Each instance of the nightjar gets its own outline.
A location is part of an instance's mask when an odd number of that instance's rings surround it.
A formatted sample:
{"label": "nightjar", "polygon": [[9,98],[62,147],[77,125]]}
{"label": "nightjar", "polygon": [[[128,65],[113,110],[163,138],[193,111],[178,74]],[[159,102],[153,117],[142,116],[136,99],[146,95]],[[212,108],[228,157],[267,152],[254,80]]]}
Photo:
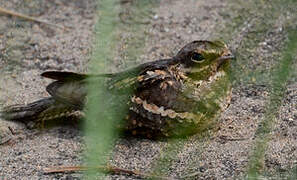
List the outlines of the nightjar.
{"label": "nightjar", "polygon": [[18,105],[6,107],[2,111],[1,115],[4,119],[21,121],[26,123],[32,121],[44,121],[59,118],[66,118],[74,115],[78,112],[82,112],[87,98],[87,83],[88,79],[93,79],[95,83],[97,78],[106,79],[106,85],[113,93],[124,94],[126,88],[132,89],[132,93],[128,94],[129,99],[127,103],[129,107],[126,117],[123,117],[125,123],[123,129],[133,135],[142,136],[149,138],[164,137],[183,137],[198,133],[211,127],[216,121],[217,117],[228,105],[230,101],[231,85],[229,77],[229,71],[230,61],[233,57],[230,51],[224,43],[219,41],[194,41],[184,46],[173,58],[159,60],[142,64],[138,66],[119,73],[103,74],[93,75],[79,74],[71,72],[48,71],[40,75],[56,80],[48,85],[46,89],[51,96],[26,105]]}

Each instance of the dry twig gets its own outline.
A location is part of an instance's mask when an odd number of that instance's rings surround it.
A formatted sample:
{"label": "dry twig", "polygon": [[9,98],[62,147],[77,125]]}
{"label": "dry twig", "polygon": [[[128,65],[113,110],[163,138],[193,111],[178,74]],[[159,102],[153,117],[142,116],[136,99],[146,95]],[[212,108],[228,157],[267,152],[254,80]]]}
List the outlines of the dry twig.
{"label": "dry twig", "polygon": [[80,171],[95,170],[100,171],[117,174],[124,173],[129,175],[133,175],[138,176],[152,178],[168,180],[173,178],[161,176],[152,175],[144,173],[134,170],[129,170],[121,168],[110,166],[98,166],[94,167],[80,166],[59,166],[57,167],[52,167],[44,169],[44,173],[60,173],[71,172]]}
{"label": "dry twig", "polygon": [[48,25],[57,27],[68,31],[68,28],[65,27],[60,25],[54,24],[44,20],[36,18],[29,16],[23,14],[8,10],[4,8],[0,7],[0,13],[16,17],[24,19],[30,21],[46,24]]}

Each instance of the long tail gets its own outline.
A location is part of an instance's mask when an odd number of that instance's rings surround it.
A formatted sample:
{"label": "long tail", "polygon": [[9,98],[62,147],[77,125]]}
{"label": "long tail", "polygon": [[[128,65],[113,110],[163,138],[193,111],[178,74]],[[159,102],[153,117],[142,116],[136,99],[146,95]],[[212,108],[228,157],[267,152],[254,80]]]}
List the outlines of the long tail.
{"label": "long tail", "polygon": [[20,121],[25,123],[31,121],[35,121],[48,120],[55,119],[67,116],[69,116],[78,110],[68,105],[57,102],[56,100],[51,97],[47,98],[45,98],[26,105],[16,105],[5,107],[0,113],[0,117],[6,120]]}
{"label": "long tail", "polygon": [[27,121],[32,121],[38,118],[40,118],[40,114],[47,109],[52,106],[55,102],[56,101],[52,98],[46,98],[34,102],[27,105],[14,105],[6,107],[1,111],[1,117],[6,120],[13,120],[26,122]]}

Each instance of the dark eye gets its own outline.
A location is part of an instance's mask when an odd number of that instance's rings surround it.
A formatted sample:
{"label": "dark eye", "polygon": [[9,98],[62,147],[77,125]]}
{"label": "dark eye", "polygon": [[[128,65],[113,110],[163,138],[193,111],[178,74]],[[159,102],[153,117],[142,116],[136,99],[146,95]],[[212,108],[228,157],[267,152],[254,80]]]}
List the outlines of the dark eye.
{"label": "dark eye", "polygon": [[199,63],[203,62],[205,58],[204,58],[202,54],[194,52],[191,58],[192,61]]}

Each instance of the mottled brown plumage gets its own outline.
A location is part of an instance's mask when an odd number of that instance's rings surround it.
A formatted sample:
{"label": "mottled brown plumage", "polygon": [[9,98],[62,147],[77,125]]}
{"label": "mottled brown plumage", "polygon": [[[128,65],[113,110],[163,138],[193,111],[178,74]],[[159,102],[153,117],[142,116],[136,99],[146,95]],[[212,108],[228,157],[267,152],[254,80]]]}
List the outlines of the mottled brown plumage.
{"label": "mottled brown plumage", "polygon": [[132,91],[126,91],[132,89],[133,94],[128,94],[129,98],[129,111],[125,119],[125,129],[133,135],[138,135],[150,138],[166,136],[184,136],[193,134],[203,130],[209,126],[217,116],[227,105],[231,88],[228,75],[229,60],[233,57],[225,44],[221,42],[199,41],[194,41],[184,46],[173,58],[159,60],[142,64],[134,68],[122,72],[111,74],[87,75],[68,72],[58,72],[52,71],[43,73],[42,76],[56,80],[46,87],[51,97],[40,100],[25,106],[13,106],[5,108],[1,115],[8,120],[18,120],[26,122],[31,121],[42,121],[69,116],[76,112],[82,112],[86,100],[87,92],[87,81],[91,78],[93,83],[99,78],[107,78],[107,87],[112,93],[121,95]]}

